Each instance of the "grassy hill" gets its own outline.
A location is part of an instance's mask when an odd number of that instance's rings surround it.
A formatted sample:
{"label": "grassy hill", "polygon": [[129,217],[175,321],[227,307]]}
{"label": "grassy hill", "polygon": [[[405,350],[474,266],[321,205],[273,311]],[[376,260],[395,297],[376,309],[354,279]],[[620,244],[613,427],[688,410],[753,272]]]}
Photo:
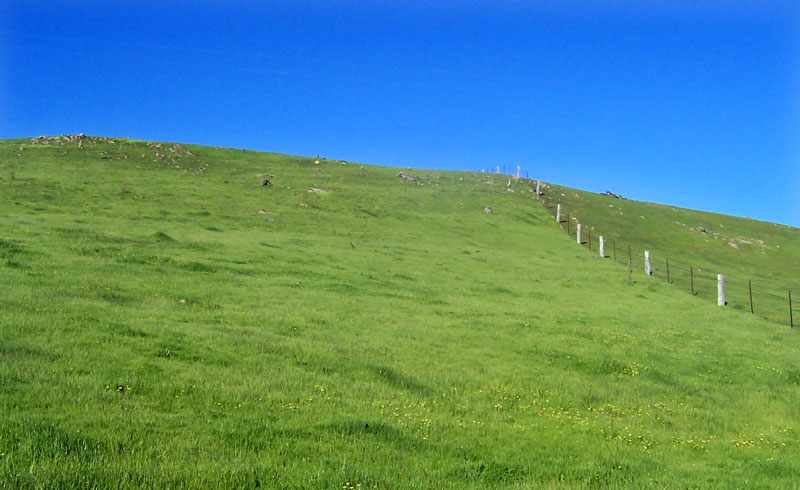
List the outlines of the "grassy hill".
{"label": "grassy hill", "polygon": [[[420,179],[414,182],[398,178],[399,169],[230,149],[104,138],[0,140],[0,484],[13,488],[252,488],[676,487],[681,486],[792,487],[800,485],[800,375],[797,331],[734,308],[723,308],[654,277],[636,274],[628,285],[625,266],[601,258],[567,238],[526,184],[487,174],[402,170]],[[790,239],[796,231],[742,220],[740,235],[798,251]],[[721,264],[708,247],[697,249],[697,264]],[[587,200],[581,211],[602,225],[591,196],[574,191]],[[613,225],[634,240],[622,218]],[[763,270],[741,259],[742,271]],[[662,213],[672,212],[644,204],[626,203]]]}
{"label": "grassy hill", "polygon": [[[788,290],[800,293],[800,229],[778,224],[611,197],[545,183],[541,189],[551,214],[555,214],[560,202],[563,214],[569,214],[570,227],[563,218],[562,228],[575,236],[576,222],[581,221],[586,229],[590,229],[593,247],[596,251],[598,237],[602,234],[607,241],[606,255],[612,256],[612,246],[617,245],[617,261],[627,263],[628,258],[627,247],[631,246],[636,273],[643,271],[644,250],[651,251],[651,264],[655,269],[654,276],[667,280],[667,260],[669,260],[670,283],[684,291],[691,292],[693,277],[695,294],[709,301],[717,301],[717,274],[725,274],[726,298],[731,308],[750,311],[750,289],[752,289],[754,311],[761,316],[783,324],[789,325]],[[589,233],[584,231],[582,238],[588,248]]]}

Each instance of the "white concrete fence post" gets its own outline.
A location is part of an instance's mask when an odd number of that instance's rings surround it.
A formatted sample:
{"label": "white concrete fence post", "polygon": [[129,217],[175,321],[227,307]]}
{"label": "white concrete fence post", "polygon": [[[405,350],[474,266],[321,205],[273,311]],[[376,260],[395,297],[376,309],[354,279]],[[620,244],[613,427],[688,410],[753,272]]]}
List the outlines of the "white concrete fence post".
{"label": "white concrete fence post", "polygon": [[541,181],[537,180],[536,189],[536,194],[537,196],[541,195],[540,188],[540,182]]}
{"label": "white concrete fence post", "polygon": [[645,261],[645,273],[648,275],[652,275],[652,271],[650,261],[650,252],[646,250],[644,253]]}
{"label": "white concrete fence post", "polygon": [[561,204],[557,204],[556,221],[556,222],[560,224],[561,222]]}
{"label": "white concrete fence post", "polygon": [[725,300],[724,281],[724,274],[718,274],[718,306],[725,306],[726,304]]}
{"label": "white concrete fence post", "polygon": [[604,237],[605,236],[601,235],[599,237],[599,254],[601,258],[605,258],[604,249]]}
{"label": "white concrete fence post", "polygon": [[496,169],[496,173],[499,174],[500,174],[500,166],[498,165]]}
{"label": "white concrete fence post", "polygon": [[580,244],[581,244],[581,224],[579,223],[577,223],[577,243]]}
{"label": "white concrete fence post", "polygon": [[516,178],[519,179],[520,177],[521,169],[520,165],[517,165],[517,171]]}

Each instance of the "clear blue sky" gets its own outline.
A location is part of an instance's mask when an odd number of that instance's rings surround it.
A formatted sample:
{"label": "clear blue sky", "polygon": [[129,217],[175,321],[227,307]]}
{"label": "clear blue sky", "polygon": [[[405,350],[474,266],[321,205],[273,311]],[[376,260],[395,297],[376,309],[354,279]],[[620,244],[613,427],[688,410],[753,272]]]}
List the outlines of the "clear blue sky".
{"label": "clear blue sky", "polygon": [[0,138],[76,133],[237,147],[389,165],[446,169],[477,169],[520,165],[531,177],[597,192],[609,190],[637,199],[800,225],[800,27],[797,2],[710,1],[700,8],[687,1],[569,2],[445,1],[432,8],[422,1],[344,2],[282,1],[271,2],[13,1],[0,3]]}

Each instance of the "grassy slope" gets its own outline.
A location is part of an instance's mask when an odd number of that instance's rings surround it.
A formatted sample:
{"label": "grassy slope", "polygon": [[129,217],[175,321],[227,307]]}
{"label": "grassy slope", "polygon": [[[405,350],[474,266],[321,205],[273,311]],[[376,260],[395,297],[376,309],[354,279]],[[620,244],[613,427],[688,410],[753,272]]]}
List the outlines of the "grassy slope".
{"label": "grassy slope", "polygon": [[[505,183],[482,174],[413,171],[430,179],[423,186],[397,179],[398,169],[365,166],[227,149],[185,146],[193,155],[132,141],[87,141],[85,148],[31,145],[28,140],[0,141],[0,410],[0,481],[12,487],[161,487],[464,488],[492,486],[800,486],[798,338],[792,330],[687,294],[654,278],[638,276],[627,286],[623,267],[571,244],[521,182],[507,193]],[[257,174],[272,174],[273,187],[260,187]],[[329,193],[309,193],[312,185]]]}
{"label": "grassy slope", "polygon": [[[556,185],[545,185],[551,213],[555,213],[555,203],[561,203],[565,213],[569,212],[573,224],[570,229],[574,237],[576,218],[592,230],[593,247],[596,251],[598,235],[603,234],[610,243],[606,255],[611,255],[611,242],[617,241],[617,261],[627,262],[627,245],[632,245],[636,273],[643,269],[643,250],[650,250],[656,277],[666,280],[666,257],[670,262],[670,280],[678,288],[687,292],[691,290],[690,265],[695,269],[695,291],[702,298],[715,303],[717,291],[716,274],[723,273],[726,279],[726,298],[731,308],[749,311],[748,280],[752,281],[755,311],[761,316],[786,325],[789,321],[788,302],[788,290],[792,289],[800,295],[800,249],[797,245],[800,240],[800,229],[777,224],[656,204],[618,199]],[[699,231],[702,226],[707,232]]]}

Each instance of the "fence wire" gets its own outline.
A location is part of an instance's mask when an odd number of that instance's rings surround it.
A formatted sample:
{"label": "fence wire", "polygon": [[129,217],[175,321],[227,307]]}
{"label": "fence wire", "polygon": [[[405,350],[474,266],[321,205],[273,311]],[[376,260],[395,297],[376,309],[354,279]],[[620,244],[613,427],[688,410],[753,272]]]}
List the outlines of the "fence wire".
{"label": "fence wire", "polygon": [[[718,293],[718,279],[716,271],[709,270],[709,266],[700,267],[681,259],[673,259],[666,253],[641,248],[626,242],[617,234],[598,230],[581,221],[581,244],[599,254],[599,237],[604,236],[604,256],[627,266],[630,258],[632,271],[638,274],[645,274],[645,250],[650,252],[651,277],[661,279],[695,296],[716,300]],[[768,320],[793,326],[792,316],[796,309],[791,301],[791,291],[797,291],[800,297],[800,285],[780,282],[766,277],[753,277],[749,279],[724,274],[724,288],[726,305],[738,310],[750,311]],[[577,241],[577,217],[562,204],[559,226]],[[546,186],[542,185],[537,199],[544,205],[555,220],[559,203],[548,195]],[[536,181],[526,179],[532,190],[536,191]]]}

